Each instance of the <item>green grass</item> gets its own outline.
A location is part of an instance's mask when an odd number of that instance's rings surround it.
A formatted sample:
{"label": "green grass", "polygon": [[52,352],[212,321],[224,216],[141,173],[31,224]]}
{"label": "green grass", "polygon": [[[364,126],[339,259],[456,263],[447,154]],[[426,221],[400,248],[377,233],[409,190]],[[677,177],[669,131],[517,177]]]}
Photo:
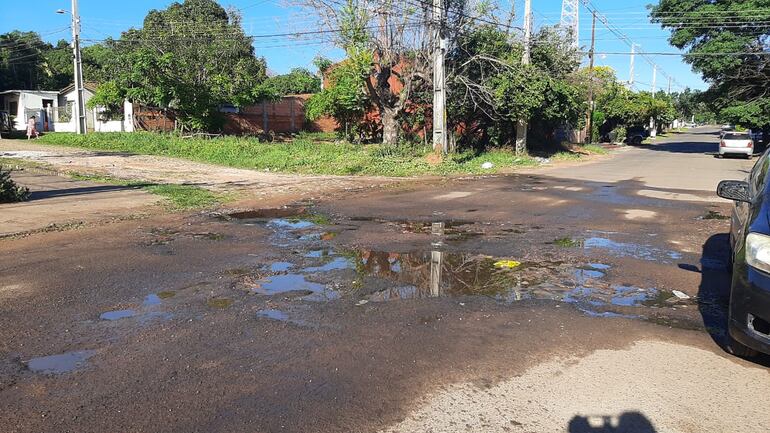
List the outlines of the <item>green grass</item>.
{"label": "green grass", "polygon": [[609,153],[609,151],[603,147],[599,145],[593,144],[587,144],[582,147],[583,149],[584,150],[592,154],[603,155],[605,155]]}
{"label": "green grass", "polygon": [[583,244],[581,240],[574,239],[567,237],[564,238],[561,238],[553,240],[553,244],[560,247],[571,248],[575,247],[579,247]]}
{"label": "green grass", "polygon": [[[80,135],[65,133],[51,133],[41,137],[40,141],[47,144],[71,146],[89,149],[175,157],[233,167],[291,173],[312,174],[401,176],[493,173],[517,167],[539,165],[534,158],[527,156],[517,156],[507,150],[493,150],[480,154],[467,153],[453,154],[436,164],[429,163],[427,158],[432,150],[421,146],[407,146],[357,145],[337,140],[331,140],[329,134],[301,134],[290,142],[261,142],[255,138],[240,137],[202,138],[183,138],[169,134],[138,132],[134,133],[107,133]],[[487,170],[480,168],[484,162],[494,163],[494,168]]]}
{"label": "green grass", "polygon": [[217,194],[205,189],[191,185],[169,184],[150,184],[141,181],[117,179],[107,176],[87,174],[72,172],[66,174],[73,179],[77,180],[140,188],[153,194],[159,195],[167,199],[170,206],[175,209],[189,209],[209,207],[217,205],[230,199],[228,195]]}

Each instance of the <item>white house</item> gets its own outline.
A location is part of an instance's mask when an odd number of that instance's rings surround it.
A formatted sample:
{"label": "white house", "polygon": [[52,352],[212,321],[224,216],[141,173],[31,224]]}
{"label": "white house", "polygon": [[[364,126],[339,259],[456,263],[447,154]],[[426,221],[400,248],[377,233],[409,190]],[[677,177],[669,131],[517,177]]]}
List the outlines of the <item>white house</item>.
{"label": "white house", "polygon": [[38,130],[43,131],[49,131],[53,130],[51,127],[54,120],[49,118],[48,114],[45,108],[52,108],[55,112],[59,105],[59,92],[53,91],[17,90],[7,90],[0,93],[0,110],[4,111],[10,115],[13,122],[12,128],[18,130],[26,130],[26,125],[28,120],[32,115],[37,116]]}
{"label": "white house", "polygon": [[[73,84],[59,91],[8,90],[0,93],[0,111],[6,111],[13,119],[13,129],[22,131],[26,130],[27,120],[33,116],[37,116],[37,130],[43,132],[75,132],[77,119],[76,103],[77,99],[75,88]],[[116,113],[110,113],[103,107],[96,107],[92,109],[86,109],[86,120],[87,130],[93,132],[133,132],[133,105],[125,100],[122,112]],[[94,95],[98,86],[94,83],[84,83],[84,104],[88,102]]]}

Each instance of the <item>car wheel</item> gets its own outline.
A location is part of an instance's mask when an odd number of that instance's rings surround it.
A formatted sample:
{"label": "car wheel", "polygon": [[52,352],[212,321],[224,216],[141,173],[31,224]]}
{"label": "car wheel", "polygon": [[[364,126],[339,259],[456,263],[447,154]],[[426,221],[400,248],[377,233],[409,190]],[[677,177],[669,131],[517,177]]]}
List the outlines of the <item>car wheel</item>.
{"label": "car wheel", "polygon": [[757,351],[742,344],[729,335],[728,331],[728,339],[726,348],[729,353],[735,356],[743,358],[750,358],[755,356],[759,353]]}

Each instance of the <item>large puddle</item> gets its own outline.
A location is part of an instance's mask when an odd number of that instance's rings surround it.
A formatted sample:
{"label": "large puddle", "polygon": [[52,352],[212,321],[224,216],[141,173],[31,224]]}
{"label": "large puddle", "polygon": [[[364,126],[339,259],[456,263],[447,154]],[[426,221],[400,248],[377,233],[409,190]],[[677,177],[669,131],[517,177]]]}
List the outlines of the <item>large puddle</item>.
{"label": "large puddle", "polygon": [[86,365],[87,360],[96,353],[92,350],[84,350],[82,351],[76,351],[60,354],[34,358],[30,359],[27,363],[27,368],[33,372],[43,374],[61,374],[73,371]]}
{"label": "large puddle", "polygon": [[[428,250],[406,252],[359,249],[336,249],[328,243],[328,220],[320,217],[313,220],[299,218],[307,212],[303,209],[292,215],[283,214],[265,218],[251,218],[255,212],[236,217],[239,223],[264,225],[272,230],[271,241],[273,245],[292,252],[292,256],[266,266],[270,274],[256,281],[250,288],[254,293],[265,295],[299,294],[299,299],[317,301],[341,298],[362,303],[438,297],[485,296],[504,302],[515,302],[528,299],[550,300],[572,304],[588,314],[606,316],[615,314],[612,309],[625,311],[631,308],[663,308],[694,302],[674,296],[672,292],[655,288],[613,284],[608,276],[613,270],[610,264],[593,262],[579,253],[574,257],[585,262],[572,263],[557,261],[519,262],[516,257],[497,257],[452,251],[447,246],[454,236],[474,232],[466,228],[467,222],[410,222],[406,221],[382,222],[396,226],[405,232],[427,234]],[[659,261],[674,260],[682,257],[679,253],[648,245],[620,242],[605,237],[591,236],[572,243],[561,240],[554,244],[585,251],[600,250],[615,256]],[[259,315],[275,320],[283,320],[279,312],[268,310]]]}

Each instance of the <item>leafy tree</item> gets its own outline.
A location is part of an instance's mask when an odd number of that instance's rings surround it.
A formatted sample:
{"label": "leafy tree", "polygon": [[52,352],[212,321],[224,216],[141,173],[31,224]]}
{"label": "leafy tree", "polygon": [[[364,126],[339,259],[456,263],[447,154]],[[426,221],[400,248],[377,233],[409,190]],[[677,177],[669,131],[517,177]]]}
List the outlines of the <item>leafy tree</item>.
{"label": "leafy tree", "polygon": [[43,42],[38,34],[34,32],[27,32],[13,31],[8,33],[0,35],[0,90],[17,89],[28,89],[35,90],[44,89],[49,84],[50,72],[47,67],[44,53],[52,49],[51,45]]}
{"label": "leafy tree", "polygon": [[271,94],[277,97],[294,94],[301,94],[318,93],[321,89],[321,79],[306,69],[302,68],[294,68],[287,74],[279,75],[267,78],[262,85],[265,93]]}
{"label": "leafy tree", "polygon": [[708,98],[710,104],[724,119],[743,124],[748,127],[770,127],[770,99],[767,94],[766,84],[770,79],[770,59],[767,55],[767,39],[770,34],[770,3],[766,0],[723,0],[717,1],[695,0],[662,0],[650,9],[652,20],[671,30],[670,43],[689,52],[685,59],[709,83]]}
{"label": "leafy tree", "polygon": [[364,124],[363,119],[367,109],[371,106],[361,81],[361,77],[367,74],[370,63],[370,55],[362,51],[357,57],[349,58],[335,66],[328,66],[324,73],[327,79],[328,85],[320,92],[312,96],[306,103],[306,115],[309,119],[313,120],[325,115],[333,117],[339,125],[346,138],[351,141],[360,141],[368,131]]}
{"label": "leafy tree", "polygon": [[[268,96],[261,85],[266,76],[266,65],[264,59],[255,56],[251,38],[246,36],[241,26],[240,16],[234,11],[227,12],[215,0],[186,0],[182,3],[173,3],[167,9],[151,11],[145,18],[143,28],[125,31],[119,40],[108,42],[115,50],[115,57],[105,68],[105,75],[112,82],[101,91],[104,103],[114,97],[127,97],[132,100],[174,110],[184,129],[199,130],[210,130],[219,128],[221,117],[217,107],[231,103],[240,107]],[[116,94],[112,91],[116,88],[120,91]]]}

